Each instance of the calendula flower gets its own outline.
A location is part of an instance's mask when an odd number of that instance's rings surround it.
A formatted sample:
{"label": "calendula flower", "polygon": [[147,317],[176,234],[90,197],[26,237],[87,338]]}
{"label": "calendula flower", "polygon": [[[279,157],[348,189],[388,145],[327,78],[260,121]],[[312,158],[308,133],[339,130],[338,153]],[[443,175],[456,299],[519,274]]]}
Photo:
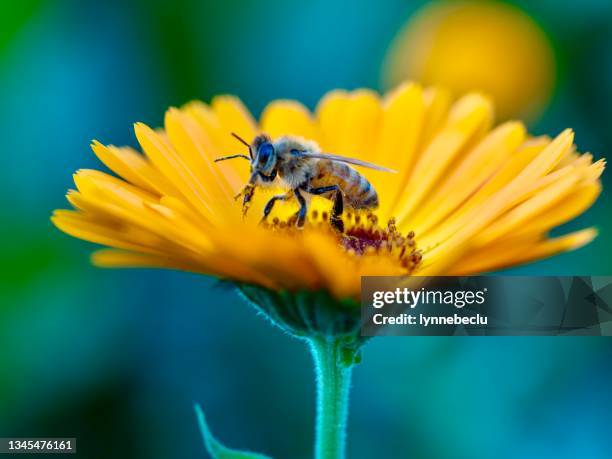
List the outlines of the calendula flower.
{"label": "calendula flower", "polygon": [[552,45],[544,32],[534,20],[515,6],[503,2],[470,0],[454,1],[443,0],[428,3],[411,18],[397,35],[389,52],[385,68],[385,81],[392,86],[407,78],[412,78],[425,84],[445,87],[460,95],[473,90],[484,91],[493,98],[499,118],[503,120],[516,117],[533,119],[538,116],[551,98],[556,78],[556,65]]}
{"label": "calendula flower", "polygon": [[[580,247],[595,237],[594,228],[555,238],[546,236],[552,228],[577,216],[592,204],[601,190],[599,178],[605,163],[576,153],[570,129],[553,138],[529,136],[521,122],[509,122],[493,127],[491,102],[479,94],[469,94],[451,104],[445,92],[408,83],[381,98],[370,90],[332,91],[321,100],[314,114],[295,101],[273,101],[264,111],[258,124],[239,100],[228,96],[216,97],[209,106],[198,101],[166,112],[164,129],[154,129],[137,122],[135,132],[144,154],[129,148],[92,143],[95,154],[114,174],[93,170],[80,170],[73,176],[77,188],[66,195],[76,210],[57,210],[52,221],[67,234],[114,248],[93,254],[94,264],[110,267],[140,266],[184,269],[274,290],[327,290],[337,298],[359,297],[361,275],[468,275],[520,264]],[[249,165],[241,161],[214,162],[214,158],[241,151],[244,147],[231,136],[232,131],[247,139],[262,131],[274,138],[288,134],[315,140],[324,151],[362,159],[397,170],[397,174],[361,169],[378,193],[380,205],[376,212],[344,212],[345,234],[332,230],[324,217],[332,208],[329,200],[313,197],[303,231],[288,222],[297,209],[296,202],[278,203],[265,226],[258,223],[271,192],[257,189],[247,219],[243,218],[240,203],[232,199],[248,181]]]}
{"label": "calendula flower", "polygon": [[[473,93],[452,102],[446,92],[408,83],[381,97],[370,90],[329,92],[312,113],[296,101],[279,100],[267,105],[258,123],[236,97],[216,96],[209,105],[197,101],[167,111],[163,130],[136,123],[135,133],[143,152],[93,142],[94,153],[113,173],[90,170],[79,170],[74,177],[77,190],[67,193],[74,210],[57,210],[52,219],[57,227],[73,236],[109,247],[93,254],[94,264],[109,267],[137,266],[175,268],[211,275],[233,282],[256,307],[290,333],[309,339],[317,365],[319,392],[316,452],[318,458],[341,458],[344,454],[344,428],[351,366],[359,360],[359,308],[355,307],[362,275],[469,275],[524,263],[583,246],[597,233],[591,228],[551,239],[549,230],[579,215],[593,203],[602,189],[599,179],[605,164],[575,150],[572,131],[567,129],[554,138],[529,136],[520,121],[493,126],[493,106],[486,97]],[[344,210],[342,232],[329,223],[332,201],[313,196],[303,229],[295,225],[296,202],[279,202],[264,224],[259,224],[265,206],[279,181],[266,189],[256,188],[248,216],[243,217],[242,204],[234,199],[250,178],[249,165],[242,161],[214,162],[217,157],[243,153],[247,149],[229,134],[234,133],[249,141],[262,131],[274,139],[288,134],[317,142],[322,151],[370,162],[396,170],[397,174],[361,168],[360,172],[377,192],[379,205],[374,211]],[[219,447],[199,414],[205,440],[210,452]]]}

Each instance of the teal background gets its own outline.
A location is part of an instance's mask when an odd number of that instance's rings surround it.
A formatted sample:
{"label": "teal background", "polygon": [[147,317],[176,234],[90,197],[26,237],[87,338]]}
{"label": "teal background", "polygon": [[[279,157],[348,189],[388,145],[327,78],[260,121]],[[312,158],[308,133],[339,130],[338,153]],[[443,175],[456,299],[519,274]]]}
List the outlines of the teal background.
{"label": "teal background", "polygon": [[[314,377],[306,346],[273,329],[230,292],[208,278],[184,273],[140,270],[99,270],[87,264],[92,245],[62,235],[48,222],[51,210],[67,206],[63,197],[75,169],[100,166],[87,146],[93,137],[107,143],[136,145],[131,126],[135,120],[159,126],[166,108],[196,98],[208,100],[216,93],[237,93],[256,114],[271,98],[298,98],[311,107],[330,88],[380,87],[380,69],[387,47],[403,23],[423,1],[256,1],[199,2],[194,0],[78,1],[26,1],[0,4],[0,210],[1,259],[0,296],[0,436],[78,436],[79,458],[205,458],[191,406],[194,401],[202,403],[214,433],[230,446],[266,452],[275,458],[311,458],[314,416]],[[612,454],[609,426],[611,408],[612,342],[607,338],[398,338],[375,339],[364,351],[364,362],[355,371],[349,427],[350,458],[609,458]],[[569,126],[576,129],[578,149],[604,156],[612,152],[612,59],[612,3],[601,1],[560,1],[519,2],[549,32],[558,53],[560,82],[553,103],[531,131],[555,134]],[[522,274],[612,274],[612,207],[606,190],[596,206],[565,230],[597,224],[602,234],[587,248],[514,270]],[[608,174],[603,177],[607,190],[612,185]]]}

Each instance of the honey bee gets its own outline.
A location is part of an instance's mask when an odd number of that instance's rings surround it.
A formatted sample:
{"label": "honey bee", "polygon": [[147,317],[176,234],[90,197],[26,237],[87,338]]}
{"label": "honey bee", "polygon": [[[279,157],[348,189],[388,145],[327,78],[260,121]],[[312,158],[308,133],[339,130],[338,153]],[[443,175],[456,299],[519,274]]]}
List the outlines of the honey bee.
{"label": "honey bee", "polygon": [[265,206],[261,222],[265,222],[277,201],[285,201],[296,198],[300,207],[296,215],[296,227],[303,228],[307,213],[307,204],[303,193],[321,196],[333,202],[330,218],[331,225],[340,232],[345,231],[341,216],[345,207],[351,209],[376,209],[379,203],[377,193],[368,180],[353,168],[349,164],[386,172],[396,172],[387,168],[359,160],[321,152],[317,143],[294,136],[283,136],[274,141],[266,134],[257,135],[250,144],[233,132],[235,138],[248,147],[249,155],[239,154],[217,158],[215,162],[238,158],[247,159],[250,163],[251,178],[236,198],[243,197],[242,207],[244,216],[247,212],[257,186],[271,186],[278,176],[283,186],[289,189],[286,193],[272,197]]}

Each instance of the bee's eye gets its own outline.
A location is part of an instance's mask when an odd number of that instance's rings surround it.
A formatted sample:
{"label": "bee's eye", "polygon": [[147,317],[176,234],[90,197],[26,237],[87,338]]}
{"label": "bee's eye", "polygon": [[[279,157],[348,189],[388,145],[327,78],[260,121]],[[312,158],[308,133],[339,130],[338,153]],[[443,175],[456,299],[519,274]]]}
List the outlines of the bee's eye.
{"label": "bee's eye", "polygon": [[269,159],[274,152],[274,147],[269,143],[263,143],[259,148],[259,162],[262,164],[266,164]]}

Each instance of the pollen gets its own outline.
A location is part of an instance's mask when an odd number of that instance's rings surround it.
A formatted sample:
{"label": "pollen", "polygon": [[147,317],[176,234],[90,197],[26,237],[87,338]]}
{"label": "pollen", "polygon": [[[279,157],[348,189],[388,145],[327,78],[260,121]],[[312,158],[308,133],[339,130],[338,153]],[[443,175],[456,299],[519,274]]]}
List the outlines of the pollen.
{"label": "pollen", "polygon": [[412,273],[419,265],[423,258],[423,252],[417,246],[414,230],[403,234],[398,230],[395,218],[390,218],[385,226],[379,225],[379,218],[371,212],[363,213],[353,213],[349,212],[342,215],[345,230],[341,233],[333,229],[328,220],[328,213],[313,210],[307,218],[304,230],[295,228],[295,216],[285,221],[274,218],[272,222],[262,223],[267,230],[283,232],[297,238],[304,231],[316,230],[329,233],[338,240],[338,244],[350,255],[355,257],[384,256],[393,258],[403,269],[408,274]]}

